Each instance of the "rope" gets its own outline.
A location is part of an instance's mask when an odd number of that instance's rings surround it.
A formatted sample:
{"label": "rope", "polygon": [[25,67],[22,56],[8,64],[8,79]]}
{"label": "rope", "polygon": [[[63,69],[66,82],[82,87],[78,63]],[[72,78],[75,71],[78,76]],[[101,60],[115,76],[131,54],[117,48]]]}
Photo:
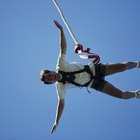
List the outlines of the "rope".
{"label": "rope", "polygon": [[56,1],[57,0],[53,0],[54,3],[61,17],[69,32],[75,44],[78,44],[78,40],[77,42],[76,38],[73,33],[65,18],[63,13],[58,4]]}
{"label": "rope", "polygon": [[[56,1],[57,0],[53,0],[54,3],[63,21],[71,36],[75,44],[75,53],[79,54],[80,58],[85,59],[94,59],[93,62],[94,63],[96,64],[99,63],[100,59],[99,55],[95,54],[96,53],[91,53],[90,50],[90,48],[88,48],[85,50],[83,50],[83,46],[80,44],[78,42],[71,29],[68,23],[65,18],[63,13],[60,7]],[[87,54],[85,55],[81,54],[84,53],[83,52]]]}

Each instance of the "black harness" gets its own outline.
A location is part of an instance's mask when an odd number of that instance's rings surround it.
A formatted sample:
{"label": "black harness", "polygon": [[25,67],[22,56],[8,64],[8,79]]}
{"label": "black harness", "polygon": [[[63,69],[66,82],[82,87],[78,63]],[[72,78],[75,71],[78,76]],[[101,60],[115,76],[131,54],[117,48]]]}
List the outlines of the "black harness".
{"label": "black harness", "polygon": [[[58,73],[60,73],[62,75],[62,79],[59,81],[57,82],[60,82],[64,84],[67,82],[79,87],[87,87],[93,79],[94,77],[88,65],[84,65],[84,69],[77,71],[70,72],[66,72],[59,70]],[[90,76],[90,80],[86,83],[83,85],[80,84],[74,81],[76,77],[75,78],[75,74],[82,73],[83,72],[87,72]]]}

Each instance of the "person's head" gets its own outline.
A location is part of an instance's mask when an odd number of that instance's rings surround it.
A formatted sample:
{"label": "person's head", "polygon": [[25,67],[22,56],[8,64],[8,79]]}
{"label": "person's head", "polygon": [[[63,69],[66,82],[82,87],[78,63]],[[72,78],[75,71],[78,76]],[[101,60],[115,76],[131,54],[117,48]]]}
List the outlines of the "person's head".
{"label": "person's head", "polygon": [[56,82],[57,81],[56,72],[48,70],[41,70],[40,76],[40,80],[45,84],[52,84]]}

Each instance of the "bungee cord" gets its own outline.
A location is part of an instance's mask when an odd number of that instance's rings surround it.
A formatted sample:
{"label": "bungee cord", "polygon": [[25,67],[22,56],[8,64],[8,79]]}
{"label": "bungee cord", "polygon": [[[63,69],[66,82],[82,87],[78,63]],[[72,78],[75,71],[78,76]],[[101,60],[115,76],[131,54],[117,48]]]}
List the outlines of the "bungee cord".
{"label": "bungee cord", "polygon": [[[92,62],[96,64],[100,62],[100,58],[98,54],[97,56],[97,54],[93,53],[90,52],[90,48],[88,48],[85,50],[83,50],[83,46],[80,44],[78,42],[71,29],[67,21],[66,20],[62,11],[56,0],[53,0],[54,3],[63,21],[71,36],[75,44],[75,53],[79,54],[80,58],[85,59],[93,59],[93,61]],[[87,54],[82,54],[85,53]]]}
{"label": "bungee cord", "polygon": [[65,18],[63,13],[60,7],[56,1],[57,0],[53,0],[54,3],[63,21],[71,36],[75,44],[79,44],[71,29],[68,23]]}

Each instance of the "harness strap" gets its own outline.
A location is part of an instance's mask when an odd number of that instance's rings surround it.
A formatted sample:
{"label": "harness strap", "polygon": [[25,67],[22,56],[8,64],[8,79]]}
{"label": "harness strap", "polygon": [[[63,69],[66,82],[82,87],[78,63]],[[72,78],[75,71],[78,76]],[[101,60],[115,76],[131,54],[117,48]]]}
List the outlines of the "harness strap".
{"label": "harness strap", "polygon": [[[70,72],[66,72],[59,70],[58,72],[62,75],[62,79],[58,82],[60,82],[64,84],[67,82],[76,85],[74,86],[83,87],[87,87],[93,79],[94,77],[88,65],[84,65],[84,69],[77,71]],[[90,76],[90,80],[86,83],[83,85],[80,84],[74,81],[75,78],[71,78],[73,75],[74,77],[74,74],[82,73],[83,72],[87,72]]]}
{"label": "harness strap", "polygon": [[[93,61],[91,61],[95,64],[98,64],[100,61],[100,56],[98,54],[92,53],[90,52],[90,48],[88,48],[85,50],[83,50],[83,46],[80,44],[76,44],[75,49],[75,53],[79,54],[80,58],[85,59],[93,59]],[[85,55],[81,53],[87,53]]]}

